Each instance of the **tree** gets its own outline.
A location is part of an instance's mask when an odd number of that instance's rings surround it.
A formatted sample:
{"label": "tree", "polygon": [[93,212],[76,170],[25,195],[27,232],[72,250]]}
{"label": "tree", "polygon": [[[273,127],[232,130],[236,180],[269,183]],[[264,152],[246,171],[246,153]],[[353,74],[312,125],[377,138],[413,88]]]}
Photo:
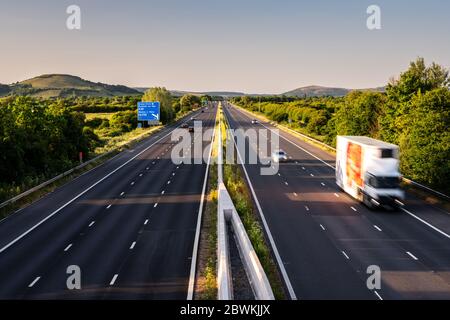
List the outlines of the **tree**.
{"label": "tree", "polygon": [[169,91],[164,88],[159,87],[155,87],[147,90],[142,97],[142,101],[145,102],[159,101],[160,103],[161,122],[164,124],[169,123],[173,120],[175,116],[172,105],[172,97]]}
{"label": "tree", "polygon": [[402,116],[399,122],[406,124],[403,130],[400,134],[398,139],[401,152],[401,168],[403,173],[415,180],[438,187],[442,190],[449,190],[448,181],[450,173],[450,92],[447,88],[441,88],[429,91],[423,95],[419,94],[412,99],[410,104],[411,112]]}
{"label": "tree", "polygon": [[201,101],[199,97],[191,94],[185,94],[181,99],[180,101],[181,107],[183,111],[188,111],[200,106]]}
{"label": "tree", "polygon": [[404,122],[400,124],[401,117],[409,113],[412,107],[409,102],[418,94],[424,94],[429,91],[440,88],[444,88],[448,89],[450,82],[449,71],[434,62],[428,68],[423,58],[419,58],[415,61],[411,62],[409,69],[401,74],[398,80],[391,80],[386,89],[388,100],[383,111],[383,116],[380,120],[380,138],[386,141],[394,143],[398,143],[399,136],[408,124]]}
{"label": "tree", "polygon": [[385,102],[385,97],[379,93],[371,92],[353,91],[347,95],[335,114],[335,124],[337,135],[359,135],[376,137],[378,134],[378,118]]}
{"label": "tree", "polygon": [[425,93],[430,90],[449,86],[450,84],[449,71],[434,62],[428,67],[427,67],[423,58],[419,57],[414,61],[410,63],[409,69],[401,74],[398,80],[393,79],[387,86],[386,91],[389,99],[396,102],[402,102],[410,100],[417,92]]}

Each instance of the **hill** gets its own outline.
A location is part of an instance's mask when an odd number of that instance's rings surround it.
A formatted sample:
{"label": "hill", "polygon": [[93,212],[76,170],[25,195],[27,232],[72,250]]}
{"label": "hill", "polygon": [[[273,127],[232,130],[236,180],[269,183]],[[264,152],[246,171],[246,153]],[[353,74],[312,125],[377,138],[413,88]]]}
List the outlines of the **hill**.
{"label": "hill", "polygon": [[136,95],[141,93],[134,89],[121,85],[111,85],[98,82],[96,83],[86,80],[76,76],[60,74],[51,74],[47,75],[43,75],[17,83],[10,85],[10,94],[23,95],[28,95],[37,97],[48,98],[75,96],[97,96],[106,97],[130,95]]}
{"label": "hill", "polygon": [[[190,94],[199,96],[204,95],[217,96],[232,97],[243,96],[247,94],[241,92],[223,91],[210,91],[200,92],[190,91],[174,90],[170,90],[171,94],[175,96],[182,96],[186,94]],[[150,88],[142,87],[136,87],[133,89],[135,89],[143,93],[144,92]]]}
{"label": "hill", "polygon": [[[344,96],[350,92],[357,89],[338,88],[318,86],[307,86],[299,88],[283,93],[283,95],[290,96],[304,97],[323,96],[333,96],[335,97]],[[378,88],[358,89],[357,90],[369,91],[384,92],[385,87],[376,87]]]}

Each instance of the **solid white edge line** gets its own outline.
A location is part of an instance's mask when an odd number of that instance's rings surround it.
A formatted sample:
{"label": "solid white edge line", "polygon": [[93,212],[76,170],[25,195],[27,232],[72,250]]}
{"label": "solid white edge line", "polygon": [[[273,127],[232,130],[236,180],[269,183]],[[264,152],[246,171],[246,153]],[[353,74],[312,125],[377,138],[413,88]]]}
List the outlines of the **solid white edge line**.
{"label": "solid white edge line", "polygon": [[[283,262],[279,253],[272,235],[266,220],[260,204],[255,192],[247,171],[239,151],[236,145],[236,143],[233,138],[233,140],[237,150],[237,154],[241,162],[240,162],[245,174],[247,181],[249,185],[255,202],[265,229],[267,235],[271,244],[273,250],[279,267],[290,296],[292,300],[297,300],[297,298],[289,278]],[[225,120],[227,117],[225,111],[224,113]],[[228,118],[227,121],[229,123]]]}
{"label": "solid white edge line", "polygon": [[432,225],[426,221],[412,213],[404,208],[401,208],[401,210],[408,214],[419,221],[436,231],[442,235],[450,239],[450,235],[446,233],[438,228]]}
{"label": "solid white edge line", "polygon": [[[419,221],[436,231],[442,235],[450,239],[450,235],[446,233],[438,228],[432,225],[421,218],[412,213],[404,208],[400,208],[402,210]],[[298,145],[290,140],[278,134],[271,129],[266,126],[262,124],[261,125],[263,126],[267,129],[278,135],[278,136],[296,146],[308,154],[312,156],[326,165],[336,171],[335,167],[329,164],[316,156]],[[250,119],[250,117],[244,112],[239,110],[241,114]],[[237,110],[239,109],[235,107],[233,107]]]}
{"label": "solid white edge line", "polygon": [[194,241],[193,252],[191,258],[191,264],[189,282],[188,287],[187,300],[193,300],[194,287],[195,283],[196,265],[197,260],[198,248],[200,236],[201,223],[203,211],[205,196],[206,189],[209,172],[210,163],[212,154],[212,144],[214,140],[216,129],[215,131],[216,125],[216,119],[218,110],[217,108],[216,115],[214,118],[214,127],[213,134],[211,140],[210,148],[206,170],[204,180],[198,213],[196,231]]}
{"label": "solid white edge line", "polygon": [[128,164],[155,145],[168,136],[175,130],[181,126],[181,124],[171,130],[165,135],[160,138],[154,142],[149,146],[145,148],[140,152],[112,171],[96,182],[73,198],[60,207],[44,218],[37,223],[26,231],[21,234],[0,249],[0,254],[6,250],[27,235],[48,220],[67,206],[89,191],[100,183],[102,182],[119,170]]}

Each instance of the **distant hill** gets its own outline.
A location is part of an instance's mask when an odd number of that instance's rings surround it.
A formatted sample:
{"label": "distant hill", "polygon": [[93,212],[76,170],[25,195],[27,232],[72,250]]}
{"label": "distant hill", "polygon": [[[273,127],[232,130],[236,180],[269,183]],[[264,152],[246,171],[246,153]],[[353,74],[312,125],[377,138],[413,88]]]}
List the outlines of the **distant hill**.
{"label": "distant hill", "polygon": [[[223,91],[212,91],[198,92],[190,91],[174,90],[170,90],[171,94],[175,96],[182,96],[186,94],[190,94],[199,96],[203,95],[218,96],[222,96],[233,97],[246,95],[247,94],[241,92]],[[135,89],[141,92],[144,92],[150,88],[142,87],[136,87],[133,89]]]}
{"label": "distant hill", "polygon": [[[304,97],[323,96],[331,96],[335,97],[344,96],[350,92],[356,89],[338,88],[318,86],[308,86],[299,88],[283,93],[283,95],[290,96]],[[357,90],[369,91],[384,92],[385,87],[377,87],[379,88],[359,89]]]}
{"label": "distant hill", "polygon": [[[280,94],[251,94],[239,92],[226,91],[204,92],[198,92],[175,90],[171,90],[172,95],[177,96],[181,96],[185,94],[201,95],[208,94],[206,95],[217,96],[231,97],[242,96],[267,96],[271,95],[276,96],[286,95],[284,96],[310,97],[319,96],[317,97],[326,96],[331,96],[335,97],[344,96],[350,92],[357,89],[338,88],[318,86],[306,86]],[[357,90],[369,91],[384,92],[386,87],[377,87],[379,88],[359,89]],[[144,88],[133,88],[141,92],[145,92],[148,88]]]}
{"label": "distant hill", "polygon": [[[50,74],[48,75],[43,75],[17,83],[13,84],[9,86],[10,90],[9,94],[24,95],[28,95],[37,97],[48,98],[75,96],[96,96],[107,97],[129,95],[136,95],[141,93],[134,89],[121,85],[111,85],[98,82],[96,83],[86,80],[76,76],[61,74]],[[2,89],[0,86],[0,96]]]}
{"label": "distant hill", "polygon": [[176,96],[181,96],[186,94],[199,95],[221,96],[227,97],[231,97],[242,96],[246,94],[241,92],[219,91],[215,91],[197,92],[182,91],[176,90],[172,90],[171,93]]}

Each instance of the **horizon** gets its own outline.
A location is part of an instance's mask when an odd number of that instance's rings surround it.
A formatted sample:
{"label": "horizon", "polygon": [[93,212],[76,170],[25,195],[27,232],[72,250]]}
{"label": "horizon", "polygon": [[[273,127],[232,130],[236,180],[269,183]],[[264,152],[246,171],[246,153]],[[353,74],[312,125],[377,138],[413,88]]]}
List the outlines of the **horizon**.
{"label": "horizon", "polygon": [[[259,95],[257,94],[266,95],[281,95],[286,93],[297,89],[317,87],[322,88],[342,89],[353,90],[358,90],[375,89],[385,87],[387,84],[379,86],[368,88],[351,88],[324,86],[315,84],[298,87],[278,93],[256,93],[241,91],[237,91],[222,89],[212,90],[198,91],[186,89],[170,88],[165,88],[170,91],[173,91],[202,94],[203,93],[226,92],[235,93],[242,93],[246,95]],[[74,74],[69,74],[65,73],[51,74],[47,73],[45,74],[37,75],[30,78],[17,81],[10,83],[0,83],[1,84],[12,85],[18,82],[18,83],[44,76],[69,76],[81,78],[83,80],[89,81],[95,83],[102,83],[104,82],[83,78],[84,77]],[[128,87],[134,89],[148,89],[153,87],[151,86],[132,86],[126,85]],[[124,85],[120,83],[103,83],[109,85]],[[155,87],[162,87],[157,85]]]}
{"label": "horizon", "polygon": [[67,15],[66,10],[72,1],[62,1],[56,5],[49,0],[38,3],[30,1],[3,5],[0,15],[1,35],[7,45],[2,52],[0,83],[9,84],[22,81],[45,74],[66,74],[78,76],[89,81],[123,85],[134,88],[159,86],[178,91],[203,92],[225,91],[252,94],[279,94],[307,86],[359,89],[382,87],[408,67],[410,62],[421,56],[429,63],[435,62],[449,69],[450,63],[450,43],[442,41],[450,31],[450,23],[446,17],[450,4],[434,0],[427,3],[400,1],[391,4],[385,0],[376,2],[381,11],[381,30],[369,30],[365,24],[369,16],[365,10],[373,2],[352,0],[337,4],[329,1],[311,3],[287,0],[282,2],[249,0],[243,3],[233,0],[226,3],[202,0],[188,3],[177,0],[171,2],[135,0],[127,3],[79,0],[77,4],[81,10],[81,30],[69,30],[66,26]]}

